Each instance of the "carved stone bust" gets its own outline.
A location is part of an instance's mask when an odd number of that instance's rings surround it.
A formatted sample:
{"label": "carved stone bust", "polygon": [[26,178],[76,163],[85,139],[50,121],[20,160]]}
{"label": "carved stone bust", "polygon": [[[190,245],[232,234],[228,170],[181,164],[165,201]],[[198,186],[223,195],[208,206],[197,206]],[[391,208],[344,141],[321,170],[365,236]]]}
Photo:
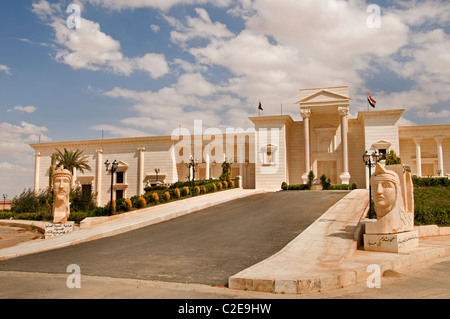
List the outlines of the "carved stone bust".
{"label": "carved stone bust", "polygon": [[58,168],[52,175],[53,185],[54,198],[53,209],[53,223],[67,223],[70,212],[70,205],[69,196],[71,185],[72,174],[67,170],[62,168]]}
{"label": "carved stone bust", "polygon": [[412,184],[406,180],[411,178],[409,173],[405,173],[402,165],[396,165],[391,168],[394,170],[386,169],[378,163],[376,167],[375,172],[371,177],[372,195],[375,211],[377,215],[377,222],[366,224],[366,234],[391,234],[409,231],[412,231],[414,227],[414,212],[408,209],[413,206],[413,203],[407,203],[411,200],[412,188]]}

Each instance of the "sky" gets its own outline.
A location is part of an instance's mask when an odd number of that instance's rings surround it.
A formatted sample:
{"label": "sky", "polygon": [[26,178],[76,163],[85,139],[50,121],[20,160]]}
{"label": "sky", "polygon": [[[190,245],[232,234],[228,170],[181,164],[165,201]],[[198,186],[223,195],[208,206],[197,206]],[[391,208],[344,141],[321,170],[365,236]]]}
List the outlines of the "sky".
{"label": "sky", "polygon": [[191,130],[195,120],[202,120],[203,128],[251,128],[250,116],[257,116],[259,100],[264,108],[262,115],[280,114],[281,108],[295,120],[301,120],[297,103],[300,89],[349,85],[351,101],[351,117],[366,109],[366,98],[368,91],[377,102],[377,110],[405,108],[402,125],[448,124],[450,120],[450,2],[446,0],[397,1],[327,0],[81,0],[59,1],[35,0],[1,0],[0,9],[0,193],[12,198],[33,185],[34,171],[34,153],[29,143],[96,139],[105,138],[168,135],[180,125]]}

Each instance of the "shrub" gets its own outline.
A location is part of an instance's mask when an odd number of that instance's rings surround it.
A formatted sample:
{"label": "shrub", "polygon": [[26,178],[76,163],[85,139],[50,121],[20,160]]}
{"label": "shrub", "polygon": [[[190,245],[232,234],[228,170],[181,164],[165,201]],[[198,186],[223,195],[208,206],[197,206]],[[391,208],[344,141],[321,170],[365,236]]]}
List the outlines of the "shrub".
{"label": "shrub", "polygon": [[182,188],[182,195],[184,196],[188,196],[190,192],[189,188],[190,187],[186,186]]}
{"label": "shrub", "polygon": [[309,185],[307,184],[295,184],[293,185],[286,185],[284,190],[307,190],[309,189]]}
{"label": "shrub", "polygon": [[89,215],[88,212],[71,212],[69,217],[68,220],[68,221],[72,221],[78,224]]}
{"label": "shrub", "polygon": [[11,212],[16,213],[31,213],[42,212],[51,213],[52,207],[51,199],[47,191],[43,190],[37,194],[33,190],[29,189],[23,191],[19,197],[15,197],[12,202]]}
{"label": "shrub", "polygon": [[224,189],[228,188],[228,182],[227,181],[223,181],[223,187]]}
{"label": "shrub", "polygon": [[222,186],[223,186],[221,182],[217,183],[217,188],[218,190],[222,190]]}
{"label": "shrub", "polygon": [[321,183],[323,190],[329,190],[331,185],[331,179],[329,178],[327,179],[325,174],[324,174],[320,177]]}
{"label": "shrub", "polygon": [[311,189],[314,183],[315,177],[315,175],[313,171],[310,171],[308,175],[308,189]]}
{"label": "shrub", "polygon": [[201,193],[204,194],[206,193],[206,187],[205,186],[201,186]]}
{"label": "shrub", "polygon": [[164,197],[165,201],[169,201],[170,199],[170,194],[167,190],[164,194]]}
{"label": "shrub", "polygon": [[193,192],[194,195],[199,195],[200,193],[200,187],[199,186],[195,186]]}
{"label": "shrub", "polygon": [[[108,201],[108,202],[105,207],[109,213],[111,210],[111,201]],[[116,201],[114,200],[113,199],[112,204],[113,212],[117,211],[116,210]]]}
{"label": "shrub", "polygon": [[161,185],[157,185],[155,186],[148,186],[144,188],[145,193],[146,192],[163,191],[167,189],[169,187]]}
{"label": "shrub", "polygon": [[354,181],[351,185],[351,190],[358,189],[358,184],[355,182]]}
{"label": "shrub", "polygon": [[281,187],[282,190],[287,190],[288,188],[288,184],[286,182],[282,182]]}
{"label": "shrub", "polygon": [[231,188],[234,188],[235,187],[235,183],[232,179],[229,184],[230,189]]}
{"label": "shrub", "polygon": [[154,203],[158,203],[159,201],[159,195],[156,193],[152,193],[151,198],[152,198],[152,202]]}
{"label": "shrub", "polygon": [[396,155],[394,151],[390,151],[388,155],[387,153],[385,164],[388,165],[392,165],[401,164],[401,158]]}
{"label": "shrub", "polygon": [[222,172],[219,178],[221,182],[222,181],[226,181],[230,179],[231,165],[227,160],[226,158],[225,160],[222,164]]}
{"label": "shrub", "polygon": [[176,198],[178,199],[182,196],[181,195],[179,188],[175,188],[174,193]]}
{"label": "shrub", "polygon": [[350,189],[350,185],[344,184],[338,184],[336,185],[330,185],[330,190],[348,190]]}
{"label": "shrub", "polygon": [[445,187],[437,186],[432,187],[420,187],[414,189],[415,213],[415,224],[420,225],[427,225],[450,226],[450,189]]}
{"label": "shrub", "polygon": [[217,191],[217,187],[215,183],[213,184],[212,185],[212,192],[216,192]]}
{"label": "shrub", "polygon": [[126,212],[130,211],[132,207],[132,203],[130,199],[125,199],[123,203],[123,207]]}
{"label": "shrub", "polygon": [[142,208],[146,207],[147,204],[145,198],[141,196],[139,196],[135,205],[137,209],[138,208]]}
{"label": "shrub", "polygon": [[412,179],[415,188],[416,187],[450,187],[450,179],[449,179],[445,177],[436,178],[428,177],[421,177],[413,176]]}

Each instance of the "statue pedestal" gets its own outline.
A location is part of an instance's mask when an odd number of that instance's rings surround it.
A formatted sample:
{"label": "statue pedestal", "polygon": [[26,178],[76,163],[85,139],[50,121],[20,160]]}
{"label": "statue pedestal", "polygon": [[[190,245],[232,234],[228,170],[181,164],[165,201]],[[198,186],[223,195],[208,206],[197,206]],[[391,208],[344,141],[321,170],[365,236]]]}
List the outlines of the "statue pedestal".
{"label": "statue pedestal", "polygon": [[46,223],[45,226],[45,239],[55,237],[69,233],[73,231],[74,229],[74,222],[69,222],[65,223],[61,223],[59,224],[51,223]]}
{"label": "statue pedestal", "polygon": [[418,247],[419,243],[419,237],[417,231],[408,231],[410,232],[405,232],[393,234],[364,234],[364,250],[367,251],[388,252],[399,253],[406,252],[414,248]]}

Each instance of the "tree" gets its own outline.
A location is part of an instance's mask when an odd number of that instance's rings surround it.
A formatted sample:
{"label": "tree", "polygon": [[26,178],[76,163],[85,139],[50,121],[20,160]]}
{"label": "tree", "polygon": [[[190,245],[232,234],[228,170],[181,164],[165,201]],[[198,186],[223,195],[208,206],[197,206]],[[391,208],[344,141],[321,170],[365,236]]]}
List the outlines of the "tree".
{"label": "tree", "polygon": [[231,180],[231,173],[230,175],[231,168],[231,164],[225,158],[225,160],[222,164],[222,172],[219,178],[222,181],[227,181]]}
{"label": "tree", "polygon": [[54,171],[55,171],[57,156],[57,152],[54,152],[51,156],[51,163],[49,169],[49,189],[53,186],[53,182],[52,177]]}
{"label": "tree", "polygon": [[386,160],[385,164],[388,165],[402,164],[401,159],[401,158],[396,155],[394,151],[390,151],[388,155],[386,156]]}
{"label": "tree", "polygon": [[311,189],[314,183],[315,179],[315,175],[313,171],[310,171],[308,175],[308,189]]}
{"label": "tree", "polygon": [[61,150],[56,150],[56,159],[58,163],[56,164],[56,168],[62,167],[68,170],[73,174],[74,169],[79,170],[82,174],[86,170],[91,171],[91,167],[87,164],[88,160],[88,156],[82,156],[84,150],[80,150],[78,149],[74,151],[68,151],[65,147],[63,152],[59,151]]}

